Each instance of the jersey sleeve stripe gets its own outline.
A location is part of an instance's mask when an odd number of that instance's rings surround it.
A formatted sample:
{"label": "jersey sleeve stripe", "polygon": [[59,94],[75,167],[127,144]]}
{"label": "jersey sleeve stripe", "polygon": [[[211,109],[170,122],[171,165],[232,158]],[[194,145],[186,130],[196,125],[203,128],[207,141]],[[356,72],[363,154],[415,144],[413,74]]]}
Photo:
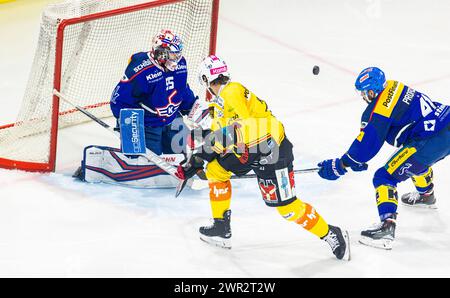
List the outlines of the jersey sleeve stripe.
{"label": "jersey sleeve stripe", "polygon": [[149,66],[145,68],[144,68],[135,74],[130,78],[129,78],[126,80],[122,80],[119,82],[128,82],[132,81],[135,77],[144,71],[151,68],[155,66],[156,65],[151,65]]}

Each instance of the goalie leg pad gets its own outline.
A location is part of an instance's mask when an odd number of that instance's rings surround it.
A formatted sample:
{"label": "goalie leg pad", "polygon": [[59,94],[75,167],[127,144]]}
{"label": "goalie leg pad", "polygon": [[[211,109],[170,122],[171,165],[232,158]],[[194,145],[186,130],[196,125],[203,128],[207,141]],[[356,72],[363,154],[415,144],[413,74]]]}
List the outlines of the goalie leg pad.
{"label": "goalie leg pad", "polygon": [[[120,149],[100,146],[89,146],[85,148],[82,162],[80,179],[87,182],[94,183],[109,183],[141,188],[169,188],[176,187],[178,183],[176,179],[172,177],[144,157],[140,156],[131,158],[121,153]],[[169,155],[161,155],[161,157],[170,163],[176,165],[183,160],[184,156],[181,154],[173,154]]]}

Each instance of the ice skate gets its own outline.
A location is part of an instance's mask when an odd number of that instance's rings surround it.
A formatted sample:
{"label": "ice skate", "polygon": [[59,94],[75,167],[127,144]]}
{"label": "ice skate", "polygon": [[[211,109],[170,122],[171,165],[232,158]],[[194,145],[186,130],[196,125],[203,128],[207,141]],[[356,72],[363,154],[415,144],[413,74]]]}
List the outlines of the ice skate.
{"label": "ice skate", "polygon": [[222,248],[231,249],[231,231],[230,222],[231,210],[224,211],[224,219],[214,219],[212,226],[204,226],[199,228],[200,235],[200,239],[205,242],[212,245],[217,246]]}
{"label": "ice skate", "polygon": [[335,255],[337,259],[341,260],[345,260],[349,261],[351,257],[350,252],[350,244],[348,232],[346,230],[342,231],[339,227],[329,225],[329,230],[328,234],[321,239],[327,242],[330,246],[334,255]]}
{"label": "ice skate", "polygon": [[437,209],[436,200],[433,189],[430,192],[422,194],[416,191],[405,194],[401,197],[402,204],[407,206],[419,208],[422,208]]}
{"label": "ice skate", "polygon": [[393,242],[395,237],[396,218],[395,216],[392,218],[388,218],[380,223],[379,223],[368,229],[361,232],[361,237],[359,241],[362,244],[373,247],[387,250],[391,250],[393,246]]}

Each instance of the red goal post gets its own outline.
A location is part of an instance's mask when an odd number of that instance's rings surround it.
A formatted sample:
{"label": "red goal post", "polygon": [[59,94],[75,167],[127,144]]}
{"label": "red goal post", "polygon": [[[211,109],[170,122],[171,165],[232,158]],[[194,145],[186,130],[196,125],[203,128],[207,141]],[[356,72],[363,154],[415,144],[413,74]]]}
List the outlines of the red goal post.
{"label": "red goal post", "polygon": [[0,168],[45,172],[55,172],[58,130],[62,128],[86,122],[86,118],[73,108],[62,102],[53,93],[53,88],[75,99],[81,99],[77,104],[86,108],[98,117],[108,117],[112,115],[109,109],[109,98],[116,84],[122,75],[129,57],[137,51],[149,51],[152,36],[164,28],[172,29],[180,35],[184,41],[184,54],[188,63],[189,84],[198,95],[201,90],[196,78],[196,67],[204,56],[215,53],[216,47],[219,0],[111,0],[105,1],[93,0],[67,1],[66,2],[50,6],[43,13],[39,40],[30,76],[18,118],[16,123],[0,126]]}

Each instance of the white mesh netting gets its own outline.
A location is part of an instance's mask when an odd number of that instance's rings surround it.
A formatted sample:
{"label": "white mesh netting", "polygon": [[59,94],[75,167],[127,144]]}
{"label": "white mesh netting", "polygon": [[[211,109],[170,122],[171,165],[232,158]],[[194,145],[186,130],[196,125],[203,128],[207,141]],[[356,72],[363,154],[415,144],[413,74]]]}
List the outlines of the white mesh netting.
{"label": "white mesh netting", "polygon": [[[150,50],[152,37],[163,28],[171,29],[180,35],[184,43],[184,55],[188,63],[189,83],[196,94],[200,94],[201,90],[196,78],[196,69],[202,58],[209,54],[211,30],[211,19],[213,0],[186,0],[178,2],[116,15],[68,26],[65,28],[62,58],[61,92],[81,106],[88,107],[90,112],[99,117],[110,117],[109,99],[115,86],[122,76],[131,55],[137,52]],[[0,129],[0,158],[30,162],[45,163],[49,162],[50,135],[52,111],[52,94],[54,79],[56,36],[60,20],[84,16],[128,7],[145,3],[162,1],[136,0],[74,0],[48,6],[43,12],[38,45],[29,79],[17,121],[12,127]],[[90,120],[85,116],[75,111],[72,107],[61,101],[59,111],[59,128],[75,125]]]}

